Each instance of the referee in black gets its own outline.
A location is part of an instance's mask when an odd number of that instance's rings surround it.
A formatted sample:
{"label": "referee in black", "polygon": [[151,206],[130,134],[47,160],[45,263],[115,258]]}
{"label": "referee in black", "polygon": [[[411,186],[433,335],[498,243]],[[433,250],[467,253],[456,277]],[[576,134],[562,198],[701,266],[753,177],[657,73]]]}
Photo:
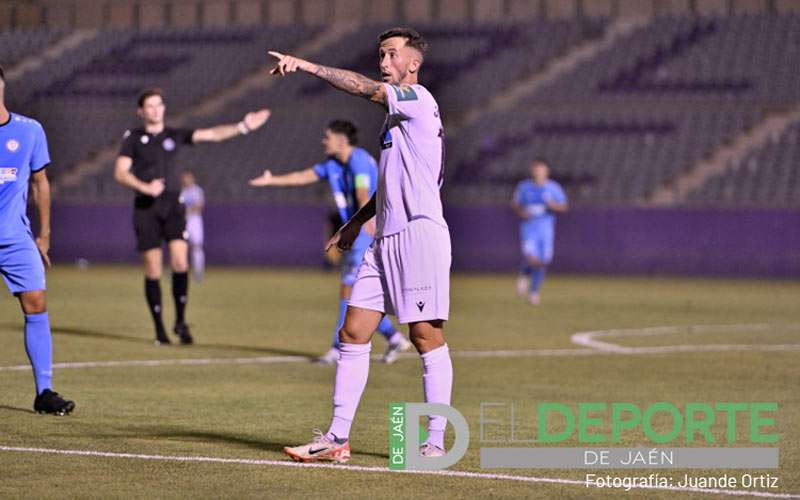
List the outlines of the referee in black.
{"label": "referee in black", "polygon": [[125,132],[115,167],[115,179],[121,184],[136,191],[133,219],[138,251],[142,254],[145,277],[145,294],[155,327],[155,341],[157,345],[170,344],[162,319],[162,305],[160,283],[162,268],[162,242],[168,243],[172,273],[172,291],[176,309],[176,319],[173,331],[183,344],[191,344],[193,340],[185,319],[185,311],[188,295],[188,246],[185,233],[186,223],[184,206],[179,201],[181,186],[179,169],[176,164],[177,153],[183,146],[203,142],[219,142],[257,130],[269,119],[270,111],[266,109],[248,113],[238,124],[230,124],[202,129],[171,128],[164,125],[165,105],[161,90],[152,87],[139,94],[137,113],[143,122],[143,126]]}

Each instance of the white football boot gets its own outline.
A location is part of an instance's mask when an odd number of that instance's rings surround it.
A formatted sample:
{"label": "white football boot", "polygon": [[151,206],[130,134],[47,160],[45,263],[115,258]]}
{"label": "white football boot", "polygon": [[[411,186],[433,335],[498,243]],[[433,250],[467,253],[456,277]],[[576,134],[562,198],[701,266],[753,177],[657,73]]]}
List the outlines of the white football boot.
{"label": "white football boot", "polygon": [[336,442],[328,439],[319,429],[313,429],[314,437],[311,443],[294,447],[284,447],[283,452],[293,460],[299,462],[312,462],[327,461],[337,463],[347,463],[350,459],[350,448],[349,441],[342,444]]}
{"label": "white football boot", "polygon": [[324,354],[314,359],[313,361],[315,364],[328,365],[332,365],[336,364],[339,358],[339,349],[333,347]]}
{"label": "white football boot", "polygon": [[410,350],[414,345],[404,336],[402,336],[400,341],[396,343],[390,343],[387,347],[385,352],[382,358],[382,362],[388,364],[392,364],[397,360],[400,353]]}
{"label": "white football boot", "polygon": [[426,442],[421,445],[420,450],[420,455],[424,457],[440,457],[446,454],[445,450],[434,445]]}

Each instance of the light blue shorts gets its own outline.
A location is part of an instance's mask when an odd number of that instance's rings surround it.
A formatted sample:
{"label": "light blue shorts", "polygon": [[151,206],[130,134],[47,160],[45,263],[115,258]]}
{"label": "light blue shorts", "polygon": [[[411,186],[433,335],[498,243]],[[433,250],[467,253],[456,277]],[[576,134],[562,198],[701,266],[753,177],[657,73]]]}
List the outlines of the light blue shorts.
{"label": "light blue shorts", "polygon": [[0,244],[0,272],[10,292],[15,295],[24,292],[46,290],[45,271],[41,256],[32,238],[25,237],[7,244]]}

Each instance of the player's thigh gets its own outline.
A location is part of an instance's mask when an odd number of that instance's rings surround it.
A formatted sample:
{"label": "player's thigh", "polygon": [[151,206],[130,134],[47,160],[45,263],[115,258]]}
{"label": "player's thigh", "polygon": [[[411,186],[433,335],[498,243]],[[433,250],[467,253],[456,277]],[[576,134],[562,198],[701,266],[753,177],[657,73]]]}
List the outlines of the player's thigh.
{"label": "player's thigh", "polygon": [[389,238],[381,255],[388,291],[399,323],[406,324],[424,321],[447,320],[449,316],[449,297],[451,257],[451,243],[448,229],[426,219],[414,220],[401,232]]}
{"label": "player's thigh", "polygon": [[359,344],[365,344],[369,342],[374,332],[383,318],[384,314],[378,311],[351,306],[348,306],[343,326],[339,333],[340,341],[344,343]]}
{"label": "player's thigh", "polygon": [[7,287],[12,294],[19,297],[21,293],[34,292],[41,292],[42,298],[46,289],[45,269],[39,252],[31,238],[25,238],[11,244],[0,246],[0,272]]}
{"label": "player's thigh", "polygon": [[524,258],[529,265],[536,266],[540,266],[544,265],[541,238],[534,236],[526,237],[522,242],[522,253]]}
{"label": "player's thigh", "polygon": [[444,320],[434,320],[432,321],[422,321],[409,324],[409,331],[410,339],[420,354],[426,353],[445,345],[444,330]]}
{"label": "player's thigh", "polygon": [[182,239],[174,239],[169,241],[168,245],[170,253],[170,262],[172,270],[179,272],[185,272],[188,268],[188,244],[186,240]]}
{"label": "player's thigh", "polygon": [[186,227],[188,235],[188,242],[192,247],[203,246],[204,242],[204,231],[202,219],[192,218],[187,218]]}
{"label": "player's thigh", "polygon": [[144,269],[145,276],[149,279],[159,279],[163,268],[163,260],[162,249],[159,247],[146,250],[141,253]]}

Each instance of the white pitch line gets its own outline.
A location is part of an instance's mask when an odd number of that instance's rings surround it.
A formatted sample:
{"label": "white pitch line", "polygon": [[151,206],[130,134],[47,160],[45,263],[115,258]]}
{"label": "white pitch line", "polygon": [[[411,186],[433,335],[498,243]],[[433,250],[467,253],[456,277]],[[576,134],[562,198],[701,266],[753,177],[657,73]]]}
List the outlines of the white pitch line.
{"label": "white pitch line", "polygon": [[[394,471],[386,467],[345,465],[318,463],[302,463],[289,461],[199,456],[178,456],[108,452],[89,450],[73,450],[6,446],[0,445],[0,451],[108,458],[120,458],[153,461],[191,462],[302,468],[331,469],[342,471],[378,473],[393,473],[496,480],[537,483],[577,485],[585,486],[587,482],[579,480],[516,475],[444,470],[428,471],[416,471],[412,470]],[[634,488],[726,495],[731,496],[746,496],[776,498],[800,498],[800,494],[741,490],[706,489],[700,488],[682,488],[674,486],[635,486]]]}
{"label": "white pitch line", "polygon": [[[627,347],[599,340],[598,337],[653,336],[674,333],[693,332],[691,333],[742,331],[766,331],[776,327],[798,330],[800,325],[733,324],[731,325],[702,325],[670,326],[579,332],[571,336],[571,341],[582,348],[523,349],[511,350],[476,350],[452,351],[451,356],[458,358],[500,358],[566,356],[623,355],[638,355],[699,352],[751,352],[800,351],[800,344],[718,344],[696,345],[676,345],[641,347]],[[55,363],[53,369],[109,368],[147,366],[149,367],[168,366],[238,365],[296,363],[310,362],[310,358],[302,356],[265,356],[257,357],[179,359],[131,360],[73,362]],[[30,371],[30,365],[0,366],[0,371]],[[417,354],[403,353],[400,358],[416,358]],[[374,355],[373,360],[379,360],[381,355]]]}
{"label": "white pitch line", "polygon": [[[188,366],[217,365],[231,364],[236,365],[259,364],[309,363],[311,358],[303,356],[268,356],[262,357],[218,358],[181,359],[134,360],[67,362],[53,364],[53,369],[108,368],[144,366],[171,366],[175,365]],[[593,349],[580,349],[569,348],[563,349],[498,350],[494,351],[454,351],[450,353],[454,357],[477,358],[547,356],[597,355],[598,354],[606,354]],[[31,369],[29,365],[14,365],[10,366],[0,366],[0,371],[27,371]],[[400,355],[401,358],[419,358],[416,354],[405,353]],[[381,355],[376,355],[371,358],[376,361],[381,359]]]}
{"label": "white pitch line", "polygon": [[[175,365],[184,366],[212,365],[229,364],[235,365],[254,364],[264,364],[309,362],[309,358],[301,356],[269,356],[263,357],[216,358],[184,359],[138,360],[104,361],[72,362],[58,363],[53,364],[53,369],[107,368],[145,366],[171,366]],[[0,366],[0,371],[25,371],[30,370],[30,365]]]}
{"label": "white pitch line", "polygon": [[629,347],[599,340],[597,338],[614,337],[649,337],[661,335],[680,333],[689,333],[694,334],[707,333],[750,332],[764,332],[777,327],[794,331],[800,330],[800,325],[795,324],[781,325],[757,324],[732,324],[730,325],[703,325],[665,326],[641,328],[620,329],[580,332],[572,335],[571,340],[574,344],[612,354],[655,354],[684,352],[719,352],[742,351],[788,351],[800,350],[800,344],[709,344],[675,345],[640,347]]}

